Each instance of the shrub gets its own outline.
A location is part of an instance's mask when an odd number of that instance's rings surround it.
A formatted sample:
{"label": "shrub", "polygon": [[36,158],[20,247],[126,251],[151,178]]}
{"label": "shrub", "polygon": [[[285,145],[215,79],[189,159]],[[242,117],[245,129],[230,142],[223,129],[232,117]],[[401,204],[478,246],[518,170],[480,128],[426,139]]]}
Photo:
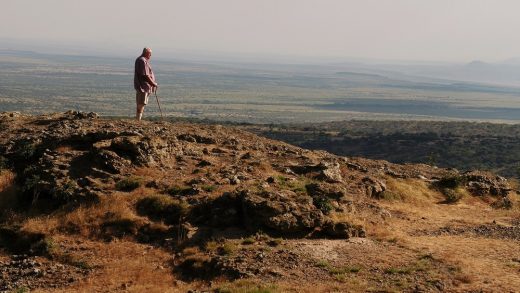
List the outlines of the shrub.
{"label": "shrub", "polygon": [[76,188],[77,186],[76,182],[71,180],[66,180],[61,186],[54,188],[53,192],[53,196],[54,198],[59,200],[66,201],[70,200],[73,196]]}
{"label": "shrub", "polygon": [[134,190],[141,186],[142,182],[142,179],[138,177],[127,177],[117,182],[115,186],[117,190],[127,192],[133,191]]}
{"label": "shrub", "polygon": [[32,143],[28,141],[21,141],[19,147],[19,152],[22,157],[26,159],[29,159],[35,154],[36,150],[36,146]]}
{"label": "shrub", "polygon": [[2,156],[0,156],[0,171],[1,171],[8,168],[8,163],[6,158]]}
{"label": "shrub", "polygon": [[184,201],[179,200],[171,197],[167,195],[152,195],[142,199],[137,202],[137,210],[139,214],[147,216],[151,219],[159,221],[163,221],[169,224],[175,224],[179,223],[181,218],[186,216],[189,211],[189,204]]}
{"label": "shrub", "polygon": [[465,185],[465,180],[462,176],[456,175],[453,176],[451,176],[445,177],[440,179],[436,184],[439,188],[445,188],[454,189]]}
{"label": "shrub", "polygon": [[313,197],[313,203],[316,208],[320,209],[324,214],[328,214],[332,211],[333,207],[329,198],[325,196],[321,195]]}
{"label": "shrub", "polygon": [[460,188],[454,189],[444,188],[443,190],[442,188],[442,192],[445,197],[445,203],[452,204],[457,202],[461,200],[464,195],[464,193],[462,189]]}

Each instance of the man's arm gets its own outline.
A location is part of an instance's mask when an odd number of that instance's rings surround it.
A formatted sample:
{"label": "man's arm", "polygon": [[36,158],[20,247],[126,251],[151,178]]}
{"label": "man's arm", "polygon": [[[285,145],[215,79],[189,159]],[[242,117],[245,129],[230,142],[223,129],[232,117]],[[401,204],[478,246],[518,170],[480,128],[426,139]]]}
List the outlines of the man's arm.
{"label": "man's arm", "polygon": [[152,79],[150,75],[145,75],[146,80],[155,87],[158,87],[158,84],[153,80]]}

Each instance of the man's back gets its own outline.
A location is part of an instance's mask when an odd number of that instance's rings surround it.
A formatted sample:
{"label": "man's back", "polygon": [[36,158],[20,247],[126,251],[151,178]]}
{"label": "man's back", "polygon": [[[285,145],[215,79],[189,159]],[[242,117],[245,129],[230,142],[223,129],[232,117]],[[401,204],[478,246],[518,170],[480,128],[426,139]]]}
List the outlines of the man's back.
{"label": "man's back", "polygon": [[144,56],[141,56],[136,59],[135,63],[134,78],[134,88],[136,91],[150,93],[152,92],[153,86],[149,82],[147,76],[149,76],[151,80],[155,80],[155,78],[151,67],[148,61]]}

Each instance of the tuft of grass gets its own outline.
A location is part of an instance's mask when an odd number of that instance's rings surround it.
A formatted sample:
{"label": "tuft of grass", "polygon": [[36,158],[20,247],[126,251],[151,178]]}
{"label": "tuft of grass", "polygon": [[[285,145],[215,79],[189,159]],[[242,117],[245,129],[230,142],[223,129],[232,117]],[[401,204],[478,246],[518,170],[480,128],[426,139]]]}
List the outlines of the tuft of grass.
{"label": "tuft of grass", "polygon": [[441,190],[443,195],[445,196],[445,200],[444,203],[451,204],[457,203],[458,202],[465,196],[466,192],[465,188],[459,187],[455,189],[445,188]]}
{"label": "tuft of grass", "polygon": [[203,185],[202,184],[201,189],[207,192],[211,192],[215,190],[216,188],[216,186],[214,185]]}
{"label": "tuft of grass", "polygon": [[255,243],[257,241],[254,238],[250,237],[243,239],[242,242],[243,245],[250,245]]}
{"label": "tuft of grass", "polygon": [[117,190],[127,192],[133,191],[134,190],[141,186],[143,182],[142,178],[133,176],[131,177],[127,177],[117,182],[115,186]]}
{"label": "tuft of grass", "polygon": [[331,266],[329,262],[325,260],[320,260],[316,262],[316,266],[322,268],[327,268]]}
{"label": "tuft of grass", "polygon": [[168,188],[167,192],[169,195],[176,196],[182,196],[191,194],[192,188],[188,186],[182,186],[174,185],[169,188]]}
{"label": "tuft of grass", "polygon": [[403,199],[403,198],[400,194],[393,192],[389,190],[387,190],[380,192],[377,196],[378,199],[381,199],[389,201],[402,201]]}
{"label": "tuft of grass", "polygon": [[284,176],[280,175],[275,175],[274,178],[276,183],[280,188],[281,189],[290,190],[298,194],[303,195],[307,195],[307,192],[306,185],[310,183],[311,181],[307,178],[303,176],[294,179],[290,179]]}
{"label": "tuft of grass", "polygon": [[215,241],[209,241],[204,244],[204,250],[207,252],[216,252],[218,250],[219,246],[219,244]]}
{"label": "tuft of grass", "polygon": [[218,250],[220,255],[232,255],[237,249],[236,245],[233,243],[229,241],[227,241],[221,246],[220,246]]}

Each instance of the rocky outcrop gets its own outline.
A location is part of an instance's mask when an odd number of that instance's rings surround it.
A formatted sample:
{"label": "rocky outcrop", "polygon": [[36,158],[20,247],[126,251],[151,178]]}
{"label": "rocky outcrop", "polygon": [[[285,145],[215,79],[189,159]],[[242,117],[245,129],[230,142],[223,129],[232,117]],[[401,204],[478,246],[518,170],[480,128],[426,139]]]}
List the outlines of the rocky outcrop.
{"label": "rocky outcrop", "polygon": [[325,219],[323,213],[313,205],[312,198],[308,197],[298,197],[296,193],[289,191],[282,191],[278,192],[266,192],[254,193],[248,192],[244,194],[242,199],[244,220],[248,227],[267,228],[283,234],[309,232],[323,224]]}
{"label": "rocky outcrop", "polygon": [[470,192],[476,195],[490,195],[503,197],[507,196],[512,189],[505,178],[493,174],[488,172],[478,171],[471,171],[463,174],[463,177],[466,182],[466,186]]}
{"label": "rocky outcrop", "polygon": [[[158,221],[154,214],[142,210],[171,211],[165,205],[174,203],[164,199],[170,197],[188,206],[185,220],[197,227],[223,228],[231,226],[266,231],[281,235],[319,235],[313,232],[319,231],[323,237],[344,238],[364,235],[364,228],[347,222],[335,222],[331,220],[333,212],[353,213],[361,209],[377,218],[382,218],[374,207],[387,189],[386,182],[390,176],[396,180],[414,178],[429,181],[449,175],[463,176],[469,190],[476,195],[489,194],[503,197],[511,190],[506,180],[489,173],[471,172],[461,175],[456,171],[430,167],[426,165],[398,165],[383,161],[338,157],[322,151],[310,151],[262,138],[246,132],[220,126],[213,126],[142,122],[99,119],[94,113],[71,112],[40,116],[0,114],[0,124],[4,130],[0,140],[1,157],[6,158],[17,174],[19,183],[28,203],[34,204],[41,200],[48,200],[58,205],[79,200],[92,199],[115,192],[129,193],[141,186],[156,195],[155,200],[142,201],[134,208],[151,221]],[[135,182],[132,188],[117,188],[118,183],[137,175],[147,178]],[[181,225],[180,219],[171,220],[162,214],[161,220],[169,225]],[[509,202],[503,201],[496,205],[507,206]]]}

